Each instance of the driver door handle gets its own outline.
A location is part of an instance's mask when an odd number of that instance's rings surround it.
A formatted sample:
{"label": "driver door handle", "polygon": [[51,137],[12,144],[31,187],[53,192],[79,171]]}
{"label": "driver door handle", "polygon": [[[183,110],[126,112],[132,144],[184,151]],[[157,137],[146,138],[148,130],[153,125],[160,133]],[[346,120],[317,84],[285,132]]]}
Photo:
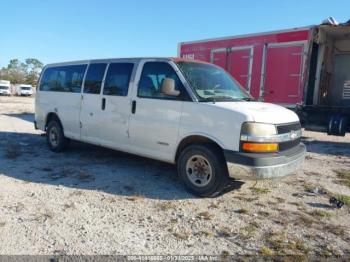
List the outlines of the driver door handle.
{"label": "driver door handle", "polygon": [[131,110],[132,114],[135,114],[136,112],[136,102],[134,99],[132,102]]}
{"label": "driver door handle", "polygon": [[102,102],[101,107],[102,110],[105,110],[106,104],[106,99],[104,98],[102,98]]}

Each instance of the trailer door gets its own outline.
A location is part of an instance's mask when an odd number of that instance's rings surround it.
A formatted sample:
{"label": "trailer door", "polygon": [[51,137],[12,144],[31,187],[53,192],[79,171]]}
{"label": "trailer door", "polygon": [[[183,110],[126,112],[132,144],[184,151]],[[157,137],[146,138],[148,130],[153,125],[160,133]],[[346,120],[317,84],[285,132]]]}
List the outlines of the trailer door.
{"label": "trailer door", "polygon": [[228,67],[227,71],[248,91],[250,91],[251,81],[251,76],[253,57],[253,49],[250,45],[249,47],[237,47],[231,48],[229,53],[228,56]]}
{"label": "trailer door", "polygon": [[212,63],[221,67],[226,70],[227,70],[227,49],[225,48],[220,48],[216,49],[213,49],[211,53],[211,63]]}
{"label": "trailer door", "polygon": [[302,100],[302,93],[301,88],[302,80],[304,43],[294,44],[289,43],[285,44],[274,44],[268,45],[266,50],[265,73],[264,89],[263,92],[264,101],[289,105],[300,103]]}

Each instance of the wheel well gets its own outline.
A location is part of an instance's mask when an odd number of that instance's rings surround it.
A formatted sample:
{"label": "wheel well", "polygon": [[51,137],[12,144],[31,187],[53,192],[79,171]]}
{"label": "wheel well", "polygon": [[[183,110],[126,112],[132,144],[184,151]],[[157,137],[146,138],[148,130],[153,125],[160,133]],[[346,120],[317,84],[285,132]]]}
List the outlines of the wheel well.
{"label": "wheel well", "polygon": [[47,125],[48,125],[50,121],[55,120],[57,120],[61,126],[62,128],[62,124],[59,118],[56,113],[51,112],[51,114],[50,112],[47,116],[45,127],[45,131],[47,127]]}
{"label": "wheel well", "polygon": [[211,139],[208,138],[203,136],[194,135],[185,138],[181,141],[177,149],[175,160],[177,162],[179,156],[182,150],[186,148],[188,146],[192,144],[209,144],[213,145],[218,148],[222,153],[223,151],[223,150],[220,145]]}

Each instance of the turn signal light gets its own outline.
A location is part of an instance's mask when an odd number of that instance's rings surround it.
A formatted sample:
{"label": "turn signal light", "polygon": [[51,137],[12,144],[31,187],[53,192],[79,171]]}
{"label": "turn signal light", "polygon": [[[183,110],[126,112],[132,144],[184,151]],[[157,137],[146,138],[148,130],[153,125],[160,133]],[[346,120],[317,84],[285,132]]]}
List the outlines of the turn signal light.
{"label": "turn signal light", "polygon": [[274,152],[278,151],[278,147],[279,148],[277,143],[243,143],[242,148],[244,151],[253,152]]}

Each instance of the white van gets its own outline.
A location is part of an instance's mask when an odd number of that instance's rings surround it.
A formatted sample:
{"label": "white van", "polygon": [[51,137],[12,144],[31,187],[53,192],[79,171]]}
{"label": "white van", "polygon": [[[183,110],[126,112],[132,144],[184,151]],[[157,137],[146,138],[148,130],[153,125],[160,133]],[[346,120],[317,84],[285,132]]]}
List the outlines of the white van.
{"label": "white van", "polygon": [[209,63],[173,58],[134,58],[82,61],[47,65],[41,75],[36,96],[35,117],[35,127],[46,132],[48,145],[51,150],[57,152],[64,150],[69,138],[162,161],[177,164],[178,173],[190,191],[201,196],[215,196],[226,186],[229,177],[244,179],[256,179],[275,178],[293,174],[304,159],[305,147],[300,141],[301,129],[298,117],[294,112],[276,105],[253,101],[252,97],[228,74],[222,69]]}
{"label": "white van", "polygon": [[20,85],[16,85],[16,92],[18,96],[29,96],[33,95],[33,89],[31,85],[23,84],[18,84]]}
{"label": "white van", "polygon": [[0,95],[5,95],[10,96],[11,94],[11,90],[10,88],[11,84],[10,86],[10,81],[4,80],[0,80]]}

